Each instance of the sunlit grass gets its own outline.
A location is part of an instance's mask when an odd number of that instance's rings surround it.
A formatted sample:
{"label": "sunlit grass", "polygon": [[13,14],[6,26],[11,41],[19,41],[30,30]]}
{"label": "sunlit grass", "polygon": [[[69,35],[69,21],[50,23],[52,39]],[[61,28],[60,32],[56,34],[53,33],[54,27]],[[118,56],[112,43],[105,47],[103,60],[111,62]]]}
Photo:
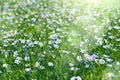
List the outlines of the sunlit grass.
{"label": "sunlit grass", "polygon": [[[0,79],[3,80],[71,80],[82,80],[106,80],[106,76],[108,72],[115,73],[118,79],[120,74],[117,72],[119,68],[118,64],[120,59],[119,60],[120,53],[119,55],[120,39],[119,35],[120,33],[120,22],[119,17],[120,11],[119,0],[61,0],[21,0],[11,0],[9,1],[5,0],[1,0],[0,11],[0,69]],[[114,67],[108,67],[108,64]],[[118,61],[117,66],[115,65]],[[111,71],[112,68],[116,68],[114,69]]]}

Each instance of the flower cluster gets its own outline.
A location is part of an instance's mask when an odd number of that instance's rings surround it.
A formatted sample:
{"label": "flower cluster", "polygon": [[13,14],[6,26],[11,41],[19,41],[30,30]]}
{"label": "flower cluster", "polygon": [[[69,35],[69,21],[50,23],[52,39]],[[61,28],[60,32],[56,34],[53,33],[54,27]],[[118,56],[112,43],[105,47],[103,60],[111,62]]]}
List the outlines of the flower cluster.
{"label": "flower cluster", "polygon": [[[119,55],[120,49],[120,20],[118,19],[120,11],[120,7],[115,5],[112,8],[104,7],[106,5],[100,5],[99,7],[95,7],[95,6],[91,8],[92,5],[87,2],[88,1],[74,0],[31,0],[19,1],[11,0],[11,1],[0,3],[0,23],[1,21],[0,28],[0,73],[1,79],[6,80],[15,80],[10,78],[15,75],[15,79],[20,80],[59,80],[83,80],[81,79],[88,80],[92,80],[94,79],[89,77],[95,76],[98,71],[99,76],[103,71],[101,70],[108,66],[110,67],[114,61],[117,61],[116,65],[120,65],[119,59],[120,53]],[[110,78],[115,76],[112,72],[107,74]],[[97,79],[99,78],[94,78]]]}

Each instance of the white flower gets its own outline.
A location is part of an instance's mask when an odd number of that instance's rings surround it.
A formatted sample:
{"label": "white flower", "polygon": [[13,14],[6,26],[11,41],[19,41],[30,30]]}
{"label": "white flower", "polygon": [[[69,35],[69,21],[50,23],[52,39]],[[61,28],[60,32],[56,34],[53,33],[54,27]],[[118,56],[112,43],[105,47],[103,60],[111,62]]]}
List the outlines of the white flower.
{"label": "white flower", "polygon": [[33,80],[38,80],[36,79],[30,79]]}
{"label": "white flower", "polygon": [[26,41],[21,39],[21,41],[20,39],[21,43],[23,43],[24,45],[25,42]]}
{"label": "white flower", "polygon": [[73,72],[73,70],[77,71],[81,69],[76,67],[72,67],[70,68]]}
{"label": "white flower", "polygon": [[0,71],[0,75],[2,73],[1,69]]}
{"label": "white flower", "polygon": [[54,43],[54,41],[50,41],[47,43],[52,44]]}
{"label": "white flower", "polygon": [[83,79],[79,76],[75,77],[74,75],[71,79],[72,80],[81,80]]}
{"label": "white flower", "polygon": [[111,72],[106,74],[110,77],[114,77],[115,76],[114,73]]}
{"label": "white flower", "polygon": [[114,29],[120,29],[120,26],[114,26]]}
{"label": "white flower", "polygon": [[39,41],[34,41],[34,44],[39,44]]}
{"label": "white flower", "polygon": [[107,49],[110,48],[110,45],[103,45],[103,48]]}
{"label": "white flower", "polygon": [[120,39],[116,39],[117,42],[120,42]]}
{"label": "white flower", "polygon": [[41,64],[37,61],[35,65],[35,67],[39,67],[40,65]]}
{"label": "white flower", "polygon": [[59,48],[59,47],[56,43],[54,46],[55,48]]}
{"label": "white flower", "polygon": [[120,65],[120,62],[116,62],[117,65]]}
{"label": "white flower", "polygon": [[41,13],[41,18],[46,18],[47,17],[46,14]]}
{"label": "white flower", "polygon": [[86,51],[83,49],[80,50],[81,53],[85,53]]}
{"label": "white flower", "polygon": [[106,58],[106,61],[110,62],[114,61],[112,59],[108,58]]}
{"label": "white flower", "polygon": [[90,55],[86,54],[84,54],[85,59],[88,60],[92,60],[92,57]]}
{"label": "white flower", "polygon": [[62,42],[61,40],[57,39],[55,43],[58,44]]}
{"label": "white flower", "polygon": [[18,55],[18,51],[15,51],[13,57],[17,57]]}
{"label": "white flower", "polygon": [[46,68],[44,66],[40,66],[40,69],[43,70]]}
{"label": "white flower", "polygon": [[102,45],[103,44],[102,39],[103,38],[96,38],[96,40],[97,40],[95,44],[98,45]]}
{"label": "white flower", "polygon": [[38,41],[34,41],[33,43],[40,46],[41,48],[43,45],[43,43]]}
{"label": "white flower", "polygon": [[54,54],[50,55],[53,57],[51,58],[56,58],[56,55]]}
{"label": "white flower", "polygon": [[57,33],[52,35],[48,38],[53,39],[57,39],[59,37],[59,33]]}
{"label": "white flower", "polygon": [[71,67],[75,65],[73,63],[69,63],[69,64]]}
{"label": "white flower", "polygon": [[14,62],[14,63],[19,64],[22,59],[21,57],[17,57]]}
{"label": "white flower", "polygon": [[97,61],[95,60],[99,57],[95,54],[92,54],[91,57],[93,61]]}
{"label": "white flower", "polygon": [[109,56],[104,54],[103,57],[107,58],[111,57]]}
{"label": "white flower", "polygon": [[3,67],[6,68],[8,67],[8,64],[3,64]]}
{"label": "white flower", "polygon": [[75,67],[75,71],[81,70],[80,69],[80,68]]}
{"label": "white flower", "polygon": [[53,66],[55,65],[51,62],[48,62],[48,66]]}
{"label": "white flower", "polygon": [[41,47],[44,45],[42,44],[44,43],[40,42],[37,44]]}
{"label": "white flower", "polygon": [[36,24],[31,24],[31,26],[34,26]]}
{"label": "white flower", "polygon": [[80,47],[83,47],[84,43],[85,42],[80,42]]}
{"label": "white flower", "polygon": [[30,56],[29,58],[28,56],[24,58],[25,61],[29,61],[30,60]]}
{"label": "white flower", "polygon": [[6,47],[9,45],[5,44],[2,46]]}
{"label": "white flower", "polygon": [[114,39],[114,36],[107,36],[109,37],[107,38]]}
{"label": "white flower", "polygon": [[27,72],[31,71],[31,68],[26,68],[25,71]]}
{"label": "white flower", "polygon": [[105,64],[105,60],[104,59],[100,59],[99,62],[101,64]]}
{"label": "white flower", "polygon": [[107,66],[112,67],[114,65],[110,64],[107,64]]}
{"label": "white flower", "polygon": [[35,45],[33,44],[35,43],[31,42],[27,45],[33,47]]}
{"label": "white flower", "polygon": [[76,58],[79,62],[82,61],[82,57],[81,56],[77,56],[77,58]]}

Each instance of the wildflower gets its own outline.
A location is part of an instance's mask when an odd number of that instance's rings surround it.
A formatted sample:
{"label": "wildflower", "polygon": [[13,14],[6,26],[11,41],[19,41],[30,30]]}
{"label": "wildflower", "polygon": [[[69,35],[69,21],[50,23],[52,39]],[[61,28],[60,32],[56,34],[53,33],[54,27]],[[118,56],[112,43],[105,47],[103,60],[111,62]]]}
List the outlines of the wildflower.
{"label": "wildflower", "polygon": [[116,39],[117,42],[120,42],[120,39]]}
{"label": "wildflower", "polygon": [[87,69],[89,66],[89,65],[88,61],[85,61],[84,64]]}
{"label": "wildflower", "polygon": [[18,51],[15,51],[13,57],[17,57],[18,55]]}
{"label": "wildflower", "polygon": [[29,61],[30,60],[30,56],[29,58],[28,56],[24,58],[25,61]]}
{"label": "wildflower", "polygon": [[39,44],[39,41],[34,41],[34,44]]}
{"label": "wildflower", "polygon": [[111,57],[109,56],[104,54],[103,57],[107,58]]}
{"label": "wildflower", "polygon": [[71,67],[71,70],[75,70],[76,71],[80,70],[80,68],[75,67]]}
{"label": "wildflower", "polygon": [[59,48],[59,47],[56,43],[54,46],[55,48]]}
{"label": "wildflower", "polygon": [[69,68],[72,70],[75,70],[75,68],[73,67]]}
{"label": "wildflower", "polygon": [[99,62],[101,64],[105,64],[105,60],[104,59],[100,59]]}
{"label": "wildflower", "polygon": [[71,67],[75,65],[71,63],[70,63],[69,64]]}
{"label": "wildflower", "polygon": [[110,64],[107,64],[107,66],[112,67],[114,65]]}
{"label": "wildflower", "polygon": [[22,59],[21,57],[17,57],[14,62],[15,64],[19,64]]}
{"label": "wildflower", "polygon": [[106,61],[110,62],[114,61],[112,59],[108,58],[106,58]]}
{"label": "wildflower", "polygon": [[60,36],[59,33],[57,33],[52,35],[48,38],[52,39],[56,39]]}
{"label": "wildflower", "polygon": [[81,70],[80,69],[80,68],[75,67],[75,71]]}
{"label": "wildflower", "polygon": [[80,42],[80,46],[81,48],[84,44],[84,42]]}
{"label": "wildflower", "polygon": [[52,54],[52,56],[51,54],[52,58],[56,58],[56,55]]}
{"label": "wildflower", "polygon": [[102,45],[103,44],[102,39],[103,38],[96,38],[96,40],[97,40],[95,44],[98,45]]}
{"label": "wildflower", "polygon": [[26,68],[25,71],[27,72],[31,71],[31,68]]}
{"label": "wildflower", "polygon": [[23,45],[25,42],[25,40],[21,40],[23,39],[20,40]]}
{"label": "wildflower", "polygon": [[114,73],[111,72],[106,74],[110,77],[114,77],[115,76]]}
{"label": "wildflower", "polygon": [[74,75],[71,79],[72,80],[81,80],[83,79],[79,76],[75,77]]}
{"label": "wildflower", "polygon": [[43,70],[46,68],[44,66],[40,66],[40,69]]}
{"label": "wildflower", "polygon": [[55,43],[52,41],[47,42],[50,44],[51,44]]}
{"label": "wildflower", "polygon": [[120,26],[114,26],[114,29],[118,29],[116,30],[120,29]]}
{"label": "wildflower", "polygon": [[0,75],[2,73],[1,69],[0,71]]}
{"label": "wildflower", "polygon": [[107,49],[111,47],[108,45],[103,45],[103,48]]}
{"label": "wildflower", "polygon": [[107,38],[114,39],[114,36],[107,36],[109,37]]}
{"label": "wildflower", "polygon": [[90,55],[86,54],[84,54],[85,59],[88,60],[92,60],[92,57]]}
{"label": "wildflower", "polygon": [[35,67],[39,67],[40,65],[41,64],[37,61],[35,65]]}
{"label": "wildflower", "polygon": [[82,57],[81,56],[77,56],[77,58],[76,58],[79,62],[82,61]]}
{"label": "wildflower", "polygon": [[27,45],[33,47],[35,45],[33,44],[35,43],[31,42]]}
{"label": "wildflower", "polygon": [[55,43],[58,44],[62,42],[61,40],[57,39]]}
{"label": "wildflower", "polygon": [[81,49],[80,52],[83,53],[86,51],[83,49]]}
{"label": "wildflower", "polygon": [[6,47],[9,45],[5,44],[2,46]]}
{"label": "wildflower", "polygon": [[98,55],[94,54],[92,54],[91,57],[92,61],[96,61],[96,60],[98,57]]}
{"label": "wildflower", "polygon": [[117,65],[120,65],[120,62],[116,62]]}
{"label": "wildflower", "polygon": [[53,66],[55,65],[51,62],[48,62],[48,66]]}
{"label": "wildflower", "polygon": [[6,68],[8,67],[8,64],[3,64],[3,67]]}
{"label": "wildflower", "polygon": [[43,43],[41,42],[40,41],[38,45],[41,47],[43,46]]}
{"label": "wildflower", "polygon": [[35,24],[31,24],[31,26],[35,26]]}
{"label": "wildflower", "polygon": [[30,79],[33,80],[38,80],[36,79]]}

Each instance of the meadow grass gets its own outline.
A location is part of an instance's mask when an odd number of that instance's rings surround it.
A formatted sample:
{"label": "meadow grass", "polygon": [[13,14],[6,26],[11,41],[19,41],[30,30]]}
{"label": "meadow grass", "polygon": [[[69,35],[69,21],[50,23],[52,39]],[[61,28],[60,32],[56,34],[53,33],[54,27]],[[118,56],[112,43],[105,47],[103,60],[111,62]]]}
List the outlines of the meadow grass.
{"label": "meadow grass", "polygon": [[119,80],[120,76],[119,77],[120,71],[120,31],[120,22],[119,18],[120,12],[119,0],[99,0],[99,4],[93,1],[84,0],[86,1],[79,0],[73,1],[75,0],[16,0],[18,1],[12,0],[9,1],[5,0],[0,0],[0,80],[109,80],[107,79],[114,80]]}

